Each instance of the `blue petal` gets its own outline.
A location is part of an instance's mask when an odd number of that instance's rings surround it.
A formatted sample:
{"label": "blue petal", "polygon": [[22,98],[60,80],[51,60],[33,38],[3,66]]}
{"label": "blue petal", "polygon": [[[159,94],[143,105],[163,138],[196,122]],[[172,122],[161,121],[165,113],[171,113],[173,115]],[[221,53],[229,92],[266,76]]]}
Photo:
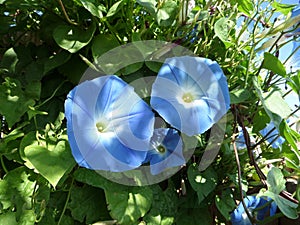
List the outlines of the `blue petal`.
{"label": "blue petal", "polygon": [[[278,134],[279,134],[277,129],[273,129],[275,128],[275,126],[273,122],[270,122],[265,128],[260,131],[261,135],[264,136],[268,135],[266,138],[269,143],[273,143],[271,144],[273,148],[279,148],[285,141],[285,139],[280,136],[278,138]],[[274,130],[271,132],[269,131]]]}
{"label": "blue petal", "polygon": [[[231,219],[232,225],[243,225],[241,224],[249,225],[247,224],[251,225],[251,223],[249,219],[245,219],[243,214],[245,213],[245,210],[242,203],[240,203],[236,209],[235,209],[231,215]],[[244,201],[247,208],[248,208],[251,206],[256,205],[259,203],[259,199],[254,196],[248,196],[244,198]]]}
{"label": "blue petal", "polygon": [[99,117],[104,116],[109,121],[112,128],[122,143],[128,147],[137,150],[144,151],[149,147],[145,147],[149,142],[153,132],[154,115],[150,107],[135,93],[133,88],[116,76],[112,76],[112,79],[109,79],[103,87],[98,96],[96,107],[96,113]]}
{"label": "blue petal", "polygon": [[180,166],[186,163],[182,153],[183,144],[181,139],[177,131],[173,129],[160,128],[155,130],[152,138],[152,142],[155,148],[156,147],[161,144],[166,148],[166,153],[160,153],[153,149],[149,151],[147,157],[147,161],[150,161],[150,168],[151,174],[156,175],[164,171],[165,169]]}
{"label": "blue petal", "polygon": [[[197,57],[184,56],[167,59],[161,68],[155,81],[152,87],[151,99],[150,102],[152,107],[170,124],[184,133],[190,136],[202,133],[209,129],[215,123],[226,113],[229,108],[230,101],[228,88],[226,79],[222,71],[218,65],[210,60]],[[191,92],[195,98],[193,102],[187,104],[180,102],[180,99],[185,92]]]}
{"label": "blue petal", "polygon": [[257,212],[257,219],[260,220],[260,221],[265,219],[267,215],[268,216],[272,216],[276,213],[277,207],[276,203],[274,201],[270,204],[272,205],[268,205],[265,207],[262,206],[266,205],[269,201],[273,201],[269,198],[268,199],[260,198],[259,198],[259,203],[256,207],[256,208],[260,208],[263,207],[262,209]]}
{"label": "blue petal", "polygon": [[[269,215],[272,216],[276,213],[277,207],[277,205],[273,201],[270,206],[262,207],[267,203],[267,202],[271,200],[270,198],[266,199],[262,198],[258,198],[255,196],[248,196],[243,199],[247,208],[251,211],[257,208],[264,207],[260,210],[257,213],[257,219],[259,220],[263,220],[269,212]],[[251,223],[247,216],[244,208],[242,203],[240,203],[236,209],[235,209],[231,215],[231,221],[233,225],[251,225]]]}
{"label": "blue petal", "polygon": [[[65,113],[67,120],[67,128],[69,140],[73,155],[78,164],[85,167],[100,170],[107,170],[117,172],[130,170],[140,166],[145,159],[153,131],[154,115],[146,103],[135,94],[133,89],[116,76],[105,76],[89,81],[85,81],[72,90],[69,94],[65,103]],[[107,120],[109,129],[101,133],[97,130],[96,123],[103,118]]]}

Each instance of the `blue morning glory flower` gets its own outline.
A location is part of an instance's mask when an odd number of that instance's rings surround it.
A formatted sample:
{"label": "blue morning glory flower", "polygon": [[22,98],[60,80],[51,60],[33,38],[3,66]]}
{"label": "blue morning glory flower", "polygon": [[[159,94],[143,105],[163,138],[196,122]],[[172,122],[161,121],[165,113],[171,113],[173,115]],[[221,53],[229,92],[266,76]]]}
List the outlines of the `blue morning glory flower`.
{"label": "blue morning glory flower", "polygon": [[154,114],[148,105],[135,93],[133,88],[116,76],[110,75],[83,82],[70,91],[65,102],[65,113],[67,120],[67,132],[73,156],[79,165],[88,168],[96,170],[103,170],[115,172],[119,172],[133,169],[138,167],[144,162],[153,132],[154,120]]}
{"label": "blue morning glory flower", "polygon": [[[266,217],[275,215],[277,209],[277,205],[273,201],[270,205],[263,207],[268,201],[271,201],[271,199],[258,198],[255,196],[248,196],[244,198],[244,201],[248,210],[252,215],[252,217],[254,213],[253,211],[254,209],[262,207],[262,209],[258,210],[255,214],[256,219],[261,221],[266,218]],[[232,225],[252,225],[246,213],[242,203],[240,203],[236,209],[235,209],[231,215],[231,219]]]}
{"label": "blue morning glory flower", "polygon": [[150,162],[150,171],[154,176],[162,172],[167,168],[169,168],[183,165],[185,162],[185,160],[182,153],[183,145],[181,138],[178,133],[175,129],[165,128],[159,128],[154,130],[154,133],[151,142],[152,149],[148,151],[147,157],[145,162]]}
{"label": "blue morning glory flower", "polygon": [[[279,135],[278,131],[275,127],[274,123],[272,122],[270,122],[265,128],[260,131],[260,134],[265,137],[266,135],[266,140],[271,144],[273,148],[279,148],[285,141],[285,139],[280,136],[277,135]],[[271,132],[269,131],[274,130]]]}
{"label": "blue morning glory flower", "polygon": [[[246,144],[243,131],[241,127],[239,125],[238,130],[239,132],[237,137],[235,141],[236,141],[236,146],[238,150],[243,149],[245,149],[247,147]],[[252,136],[250,136],[250,141],[251,145],[254,145],[255,143],[255,138]],[[249,133],[249,129],[247,127],[246,129],[248,130],[248,134]]]}
{"label": "blue morning glory flower", "polygon": [[167,59],[159,71],[156,79],[152,87],[151,99],[150,101],[151,105],[162,117],[167,122],[173,127],[190,136],[203,133],[210,128],[226,113],[229,108],[230,100],[228,87],[226,79],[219,65],[215,62],[205,58],[186,56],[176,57]]}

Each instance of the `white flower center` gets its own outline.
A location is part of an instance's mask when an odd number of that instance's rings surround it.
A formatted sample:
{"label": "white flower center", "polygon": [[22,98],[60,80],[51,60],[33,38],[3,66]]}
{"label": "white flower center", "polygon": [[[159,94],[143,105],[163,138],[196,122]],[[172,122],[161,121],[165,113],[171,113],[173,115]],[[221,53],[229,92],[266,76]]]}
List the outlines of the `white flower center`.
{"label": "white flower center", "polygon": [[105,123],[101,122],[97,122],[96,125],[98,132],[102,133],[106,131],[105,130],[107,127]]}
{"label": "white flower center", "polygon": [[194,99],[194,97],[191,93],[187,92],[188,93],[184,93],[182,97],[182,100],[186,103],[191,103]]}
{"label": "white flower center", "polygon": [[158,153],[163,154],[166,152],[166,147],[163,145],[161,144],[159,145],[155,148]]}

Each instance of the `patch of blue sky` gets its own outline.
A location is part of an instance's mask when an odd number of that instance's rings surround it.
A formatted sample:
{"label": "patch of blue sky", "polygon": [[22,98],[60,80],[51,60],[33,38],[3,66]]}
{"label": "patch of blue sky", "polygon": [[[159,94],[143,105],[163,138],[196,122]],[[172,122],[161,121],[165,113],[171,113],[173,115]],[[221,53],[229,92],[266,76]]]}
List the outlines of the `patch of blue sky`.
{"label": "patch of blue sky", "polygon": [[[292,37],[285,36],[280,40],[280,44],[286,43],[280,48],[278,57],[281,62],[284,63],[287,73],[294,72],[298,69],[300,69],[294,66],[299,63],[300,59],[293,57],[295,58],[291,60],[287,60],[292,53],[295,49],[294,41],[291,40]],[[247,41],[248,41],[251,33],[254,32],[254,26],[256,22],[255,20],[250,21],[246,15],[241,15],[237,20],[236,24],[237,28],[236,36],[241,35],[240,40],[240,44],[242,44]],[[299,108],[299,95],[293,91],[291,91],[284,81],[277,85],[281,88],[283,93],[286,93],[285,99],[289,106],[293,111]],[[278,12],[273,13],[273,15],[270,14],[271,12],[270,8],[272,3],[267,2],[263,2],[259,7],[261,12],[265,12],[265,18],[270,18],[270,23],[274,22],[278,25],[284,22],[285,16]],[[277,2],[284,4],[296,5],[299,4],[298,7],[300,6],[300,0],[278,0]],[[264,43],[271,39],[276,40],[280,34],[273,37],[268,37],[263,41],[256,46],[256,50],[257,49],[261,48]],[[262,50],[257,52],[257,59],[260,63],[263,57],[263,53],[268,50],[268,47]],[[299,121],[300,115],[300,111],[299,111],[290,119],[292,122]],[[239,34],[240,30],[244,23],[249,23],[247,28],[243,34]],[[262,23],[258,23],[257,30],[258,28],[260,33],[267,29],[265,28]],[[273,44],[270,42],[269,46],[269,47]],[[265,74],[261,74],[263,78]],[[298,36],[298,41],[300,41],[299,38]],[[258,32],[258,30],[255,31]],[[300,51],[300,49],[297,50]]]}

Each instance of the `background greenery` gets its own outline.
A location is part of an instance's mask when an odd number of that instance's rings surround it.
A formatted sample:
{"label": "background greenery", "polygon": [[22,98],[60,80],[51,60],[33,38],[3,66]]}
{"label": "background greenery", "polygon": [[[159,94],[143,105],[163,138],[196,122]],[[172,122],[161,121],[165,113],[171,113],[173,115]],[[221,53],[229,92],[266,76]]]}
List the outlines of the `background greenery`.
{"label": "background greenery", "polygon": [[[0,138],[0,224],[39,224],[43,225],[92,224],[143,224],[164,225],[173,224],[184,225],[229,223],[230,215],[242,195],[258,193],[263,196],[270,196],[277,204],[281,212],[275,217],[284,216],[296,220],[299,211],[300,187],[298,183],[300,154],[297,145],[300,139],[298,132],[288,126],[286,120],[297,112],[291,110],[284,97],[293,92],[298,94],[300,89],[300,71],[290,72],[286,63],[278,60],[278,50],[288,42],[296,41],[295,37],[286,40],[284,35],[292,31],[299,20],[289,18],[292,7],[262,0],[258,0],[256,4],[249,0],[198,0],[194,9],[188,14],[182,7],[185,1],[175,0],[122,0],[118,1],[112,0],[0,0]],[[196,169],[207,143],[209,132],[197,137],[198,146],[192,158],[183,169],[169,179],[156,185],[141,187],[128,187],[110,182],[93,171],[77,167],[72,156],[67,137],[63,106],[67,94],[78,82],[89,65],[105,52],[115,47],[138,40],[161,40],[182,45],[200,56],[216,60],[221,66],[227,78],[231,96],[231,108],[227,116],[226,134],[219,153],[213,164],[202,173]],[[281,135],[286,140],[281,148],[273,149],[258,132],[272,119]],[[156,75],[146,64],[139,67],[132,67],[118,73],[124,80],[131,80],[143,76]],[[238,124],[242,128],[248,147],[238,151],[235,146]],[[260,147],[259,159],[253,156],[253,149],[248,141],[249,133],[256,138],[256,149]],[[286,180],[293,180],[296,185],[291,196],[284,191]],[[273,22],[276,15],[281,16],[282,24]],[[289,90],[279,89],[278,84],[284,84]]]}

